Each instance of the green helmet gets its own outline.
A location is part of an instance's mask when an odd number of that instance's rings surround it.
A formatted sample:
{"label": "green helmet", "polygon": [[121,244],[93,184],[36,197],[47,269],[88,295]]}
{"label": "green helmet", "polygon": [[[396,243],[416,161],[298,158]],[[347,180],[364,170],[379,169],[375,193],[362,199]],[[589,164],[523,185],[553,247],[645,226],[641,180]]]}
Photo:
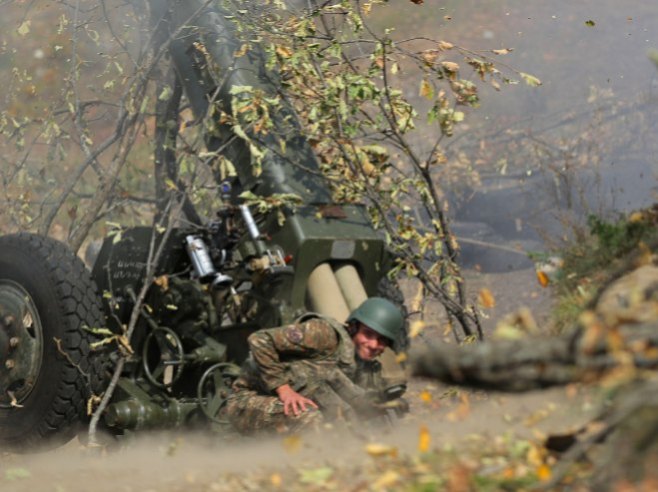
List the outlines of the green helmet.
{"label": "green helmet", "polygon": [[356,321],[360,322],[364,324],[381,335],[385,336],[393,342],[397,342],[401,337],[403,330],[404,320],[401,311],[393,303],[386,299],[379,297],[371,297],[366,300],[350,314],[347,322]]}

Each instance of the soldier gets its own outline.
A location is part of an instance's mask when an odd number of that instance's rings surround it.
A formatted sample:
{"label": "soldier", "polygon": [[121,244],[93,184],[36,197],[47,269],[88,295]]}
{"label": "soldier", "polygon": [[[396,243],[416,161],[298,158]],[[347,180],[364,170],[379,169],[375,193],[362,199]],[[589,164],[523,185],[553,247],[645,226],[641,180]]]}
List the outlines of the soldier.
{"label": "soldier", "polygon": [[251,334],[248,340],[251,352],[227,402],[226,412],[229,420],[239,432],[247,434],[261,431],[292,432],[321,422],[342,417],[348,419],[367,406],[366,390],[355,383],[363,383],[380,364],[373,360],[402,336],[404,319],[400,310],[387,299],[375,297],[368,299],[350,314],[346,326],[332,319],[315,316],[288,326],[261,330]]}

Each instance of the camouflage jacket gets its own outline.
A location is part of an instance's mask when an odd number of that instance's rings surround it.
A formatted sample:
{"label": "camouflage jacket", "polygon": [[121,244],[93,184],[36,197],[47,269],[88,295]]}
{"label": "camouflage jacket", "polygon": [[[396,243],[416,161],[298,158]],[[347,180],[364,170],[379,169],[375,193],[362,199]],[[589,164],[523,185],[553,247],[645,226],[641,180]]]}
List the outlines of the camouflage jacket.
{"label": "camouflage jacket", "polygon": [[344,327],[336,321],[323,318],[313,318],[306,321],[281,327],[260,330],[250,335],[248,341],[251,353],[243,368],[241,386],[267,394],[272,394],[277,387],[288,384],[297,391],[310,395],[321,381],[327,378],[329,374],[337,369],[351,380],[355,377],[357,369],[354,344]]}

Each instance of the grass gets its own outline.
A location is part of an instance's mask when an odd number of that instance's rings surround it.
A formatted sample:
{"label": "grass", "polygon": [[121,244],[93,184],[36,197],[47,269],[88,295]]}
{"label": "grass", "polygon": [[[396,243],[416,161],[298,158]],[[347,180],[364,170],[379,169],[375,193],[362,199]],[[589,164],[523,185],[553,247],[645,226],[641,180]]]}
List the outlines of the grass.
{"label": "grass", "polygon": [[610,222],[596,216],[590,216],[588,220],[588,229],[577,235],[571,244],[559,252],[563,262],[562,266],[555,279],[557,299],[554,317],[556,330],[560,331],[576,323],[578,316],[602,287],[606,285],[613,275],[630,257],[649,245],[655,245],[658,240],[658,203],[651,207],[625,215],[620,215]]}

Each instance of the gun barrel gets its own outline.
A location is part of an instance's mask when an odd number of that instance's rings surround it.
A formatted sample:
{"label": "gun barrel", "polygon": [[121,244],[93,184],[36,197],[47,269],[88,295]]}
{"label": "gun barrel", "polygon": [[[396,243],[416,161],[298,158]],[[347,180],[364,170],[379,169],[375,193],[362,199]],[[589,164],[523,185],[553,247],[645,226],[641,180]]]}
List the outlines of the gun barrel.
{"label": "gun barrel", "polygon": [[[170,22],[163,22],[161,17],[154,19],[154,25],[161,26],[171,42],[169,51],[180,81],[196,118],[200,121],[210,115],[216,120],[212,123],[218,130],[209,132],[205,144],[211,152],[219,151],[234,164],[242,188],[261,196],[276,194],[293,194],[299,196],[305,204],[331,204],[331,195],[328,185],[321,172],[318,160],[303,133],[293,108],[282,95],[281,83],[277,75],[266,68],[266,55],[260,43],[250,41],[247,53],[241,48],[244,43],[235,27],[233,17],[244,14],[224,11],[217,5],[209,6],[203,0],[167,0],[168,7],[157,12]],[[236,133],[230,125],[219,123],[220,110],[230,115],[236,88],[248,88],[252,91],[260,91],[268,98],[275,98],[280,102],[269,109],[273,130],[257,134],[246,124],[242,129],[250,142]],[[265,154],[256,159],[252,152],[254,144]],[[260,172],[255,172],[254,160],[259,160]]]}

